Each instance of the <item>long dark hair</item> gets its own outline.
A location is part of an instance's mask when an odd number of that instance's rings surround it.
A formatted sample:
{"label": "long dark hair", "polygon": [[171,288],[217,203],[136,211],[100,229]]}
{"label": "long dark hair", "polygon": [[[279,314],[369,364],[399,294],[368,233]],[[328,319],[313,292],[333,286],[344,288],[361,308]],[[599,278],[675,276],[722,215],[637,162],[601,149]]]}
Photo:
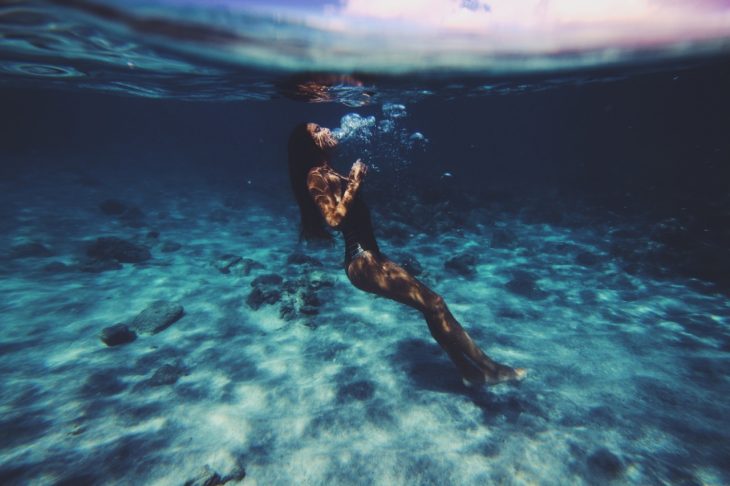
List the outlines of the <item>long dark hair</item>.
{"label": "long dark hair", "polygon": [[299,237],[308,240],[331,240],[332,236],[327,230],[322,216],[308,190],[307,183],[307,177],[310,169],[321,164],[322,160],[327,160],[328,156],[327,152],[316,145],[311,135],[307,129],[307,123],[298,124],[292,131],[288,143],[288,163],[291,186],[300,210],[301,225]]}

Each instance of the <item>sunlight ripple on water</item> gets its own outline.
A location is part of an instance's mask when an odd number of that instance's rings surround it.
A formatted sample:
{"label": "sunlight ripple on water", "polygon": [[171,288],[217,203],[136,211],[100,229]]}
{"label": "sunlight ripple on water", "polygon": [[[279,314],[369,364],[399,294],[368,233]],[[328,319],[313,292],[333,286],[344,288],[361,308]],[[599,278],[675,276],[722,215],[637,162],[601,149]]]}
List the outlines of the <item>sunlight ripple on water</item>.
{"label": "sunlight ripple on water", "polygon": [[4,62],[0,64],[0,72],[10,74],[48,78],[83,77],[84,73],[70,66],[49,65],[29,63],[24,63]]}

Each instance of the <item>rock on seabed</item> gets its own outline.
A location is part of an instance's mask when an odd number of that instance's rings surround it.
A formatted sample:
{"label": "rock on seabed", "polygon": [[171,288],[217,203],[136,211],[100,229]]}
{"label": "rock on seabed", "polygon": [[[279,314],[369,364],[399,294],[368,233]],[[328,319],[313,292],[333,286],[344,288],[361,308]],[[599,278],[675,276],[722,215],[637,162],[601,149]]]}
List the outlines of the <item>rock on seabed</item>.
{"label": "rock on seabed", "polygon": [[475,255],[469,254],[462,254],[451,258],[444,263],[444,267],[449,271],[467,278],[471,278],[475,277],[477,273],[475,267],[477,263],[477,259]]}
{"label": "rock on seabed", "polygon": [[136,316],[131,325],[134,330],[142,334],[155,334],[160,332],[168,327],[182,317],[184,313],[184,308],[179,304],[163,301],[155,301]]}
{"label": "rock on seabed", "polygon": [[618,457],[606,448],[600,448],[589,456],[587,459],[587,463],[589,471],[600,478],[615,478],[622,474],[624,467],[623,463]]}
{"label": "rock on seabed", "polygon": [[135,332],[129,329],[127,325],[123,324],[117,324],[115,325],[104,328],[101,333],[100,338],[107,346],[115,346],[128,343],[134,341],[137,337]]}
{"label": "rock on seabed", "polygon": [[89,257],[99,260],[115,260],[122,263],[137,263],[145,261],[151,258],[151,254],[147,248],[117,237],[99,237],[95,242],[88,246],[86,252]]}

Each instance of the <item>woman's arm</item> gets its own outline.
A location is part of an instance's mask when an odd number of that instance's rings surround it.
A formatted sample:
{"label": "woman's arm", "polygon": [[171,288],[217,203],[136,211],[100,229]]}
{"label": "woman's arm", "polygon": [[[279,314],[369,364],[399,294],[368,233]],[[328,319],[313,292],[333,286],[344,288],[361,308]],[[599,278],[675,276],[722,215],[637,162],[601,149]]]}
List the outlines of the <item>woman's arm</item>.
{"label": "woman's arm", "polygon": [[307,181],[309,191],[320,210],[327,224],[333,227],[337,227],[346,216],[350,208],[367,170],[367,166],[359,160],[353,164],[347,186],[342,197],[338,200],[337,195],[333,193],[329,183],[326,179],[326,171],[319,169],[312,170],[309,174]]}

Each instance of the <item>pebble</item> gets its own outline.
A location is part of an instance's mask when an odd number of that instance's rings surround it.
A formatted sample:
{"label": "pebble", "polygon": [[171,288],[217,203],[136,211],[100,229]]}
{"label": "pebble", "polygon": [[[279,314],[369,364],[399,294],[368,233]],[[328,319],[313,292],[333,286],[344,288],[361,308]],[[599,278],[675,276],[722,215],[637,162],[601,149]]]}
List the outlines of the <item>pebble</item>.
{"label": "pebble", "polygon": [[137,334],[126,325],[121,323],[104,328],[101,333],[100,338],[107,346],[115,346],[132,342],[137,338]]}

